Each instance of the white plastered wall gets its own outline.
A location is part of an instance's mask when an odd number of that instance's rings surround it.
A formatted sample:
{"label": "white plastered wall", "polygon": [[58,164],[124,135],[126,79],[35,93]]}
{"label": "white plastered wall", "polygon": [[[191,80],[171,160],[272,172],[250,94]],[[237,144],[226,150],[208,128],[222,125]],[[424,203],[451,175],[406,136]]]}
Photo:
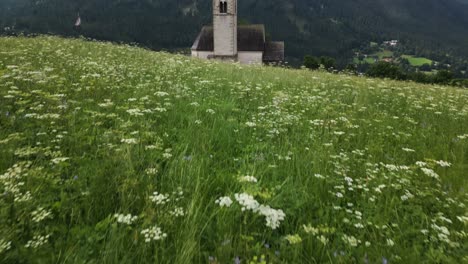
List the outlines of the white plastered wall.
{"label": "white plastered wall", "polygon": [[239,51],[238,54],[238,61],[242,64],[262,64],[263,56],[263,52],[261,51],[254,51],[250,52],[244,51]]}
{"label": "white plastered wall", "polygon": [[195,57],[203,59],[208,59],[208,57],[213,55],[214,53],[211,51],[196,51],[192,50],[192,57]]}

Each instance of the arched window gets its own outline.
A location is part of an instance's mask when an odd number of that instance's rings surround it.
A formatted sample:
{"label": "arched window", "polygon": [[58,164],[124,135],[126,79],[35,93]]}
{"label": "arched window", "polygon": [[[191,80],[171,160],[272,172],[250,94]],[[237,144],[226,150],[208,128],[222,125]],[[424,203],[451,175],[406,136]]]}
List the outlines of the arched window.
{"label": "arched window", "polygon": [[219,3],[219,9],[220,11],[218,12],[223,13],[227,13],[227,1],[225,0],[221,0]]}

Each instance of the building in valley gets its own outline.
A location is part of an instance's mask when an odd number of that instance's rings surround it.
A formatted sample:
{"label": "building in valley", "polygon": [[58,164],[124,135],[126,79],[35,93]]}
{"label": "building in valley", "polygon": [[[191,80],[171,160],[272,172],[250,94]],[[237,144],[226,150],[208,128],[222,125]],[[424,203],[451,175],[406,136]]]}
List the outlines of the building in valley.
{"label": "building in valley", "polygon": [[196,57],[204,59],[214,59],[237,62],[245,64],[280,63],[284,61],[284,42],[280,41],[266,41],[264,25],[238,25],[237,20],[237,0],[213,0],[212,9],[213,7],[213,26],[204,26],[195,41],[191,49],[192,57]]}

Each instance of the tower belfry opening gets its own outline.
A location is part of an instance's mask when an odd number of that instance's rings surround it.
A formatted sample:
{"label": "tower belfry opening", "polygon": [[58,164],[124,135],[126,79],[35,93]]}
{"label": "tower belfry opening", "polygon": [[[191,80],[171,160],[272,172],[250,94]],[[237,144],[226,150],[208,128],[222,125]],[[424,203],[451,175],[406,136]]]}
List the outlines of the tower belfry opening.
{"label": "tower belfry opening", "polygon": [[226,0],[222,1],[224,0],[221,0],[219,3],[220,13],[223,14],[227,13],[228,5]]}

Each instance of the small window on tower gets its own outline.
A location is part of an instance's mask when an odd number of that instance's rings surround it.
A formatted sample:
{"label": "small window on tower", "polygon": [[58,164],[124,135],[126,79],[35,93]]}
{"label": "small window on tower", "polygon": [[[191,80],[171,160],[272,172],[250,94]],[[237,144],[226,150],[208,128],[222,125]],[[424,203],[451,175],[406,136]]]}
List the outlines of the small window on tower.
{"label": "small window on tower", "polygon": [[220,14],[221,13],[227,13],[227,1],[225,0],[221,0],[219,3]]}

